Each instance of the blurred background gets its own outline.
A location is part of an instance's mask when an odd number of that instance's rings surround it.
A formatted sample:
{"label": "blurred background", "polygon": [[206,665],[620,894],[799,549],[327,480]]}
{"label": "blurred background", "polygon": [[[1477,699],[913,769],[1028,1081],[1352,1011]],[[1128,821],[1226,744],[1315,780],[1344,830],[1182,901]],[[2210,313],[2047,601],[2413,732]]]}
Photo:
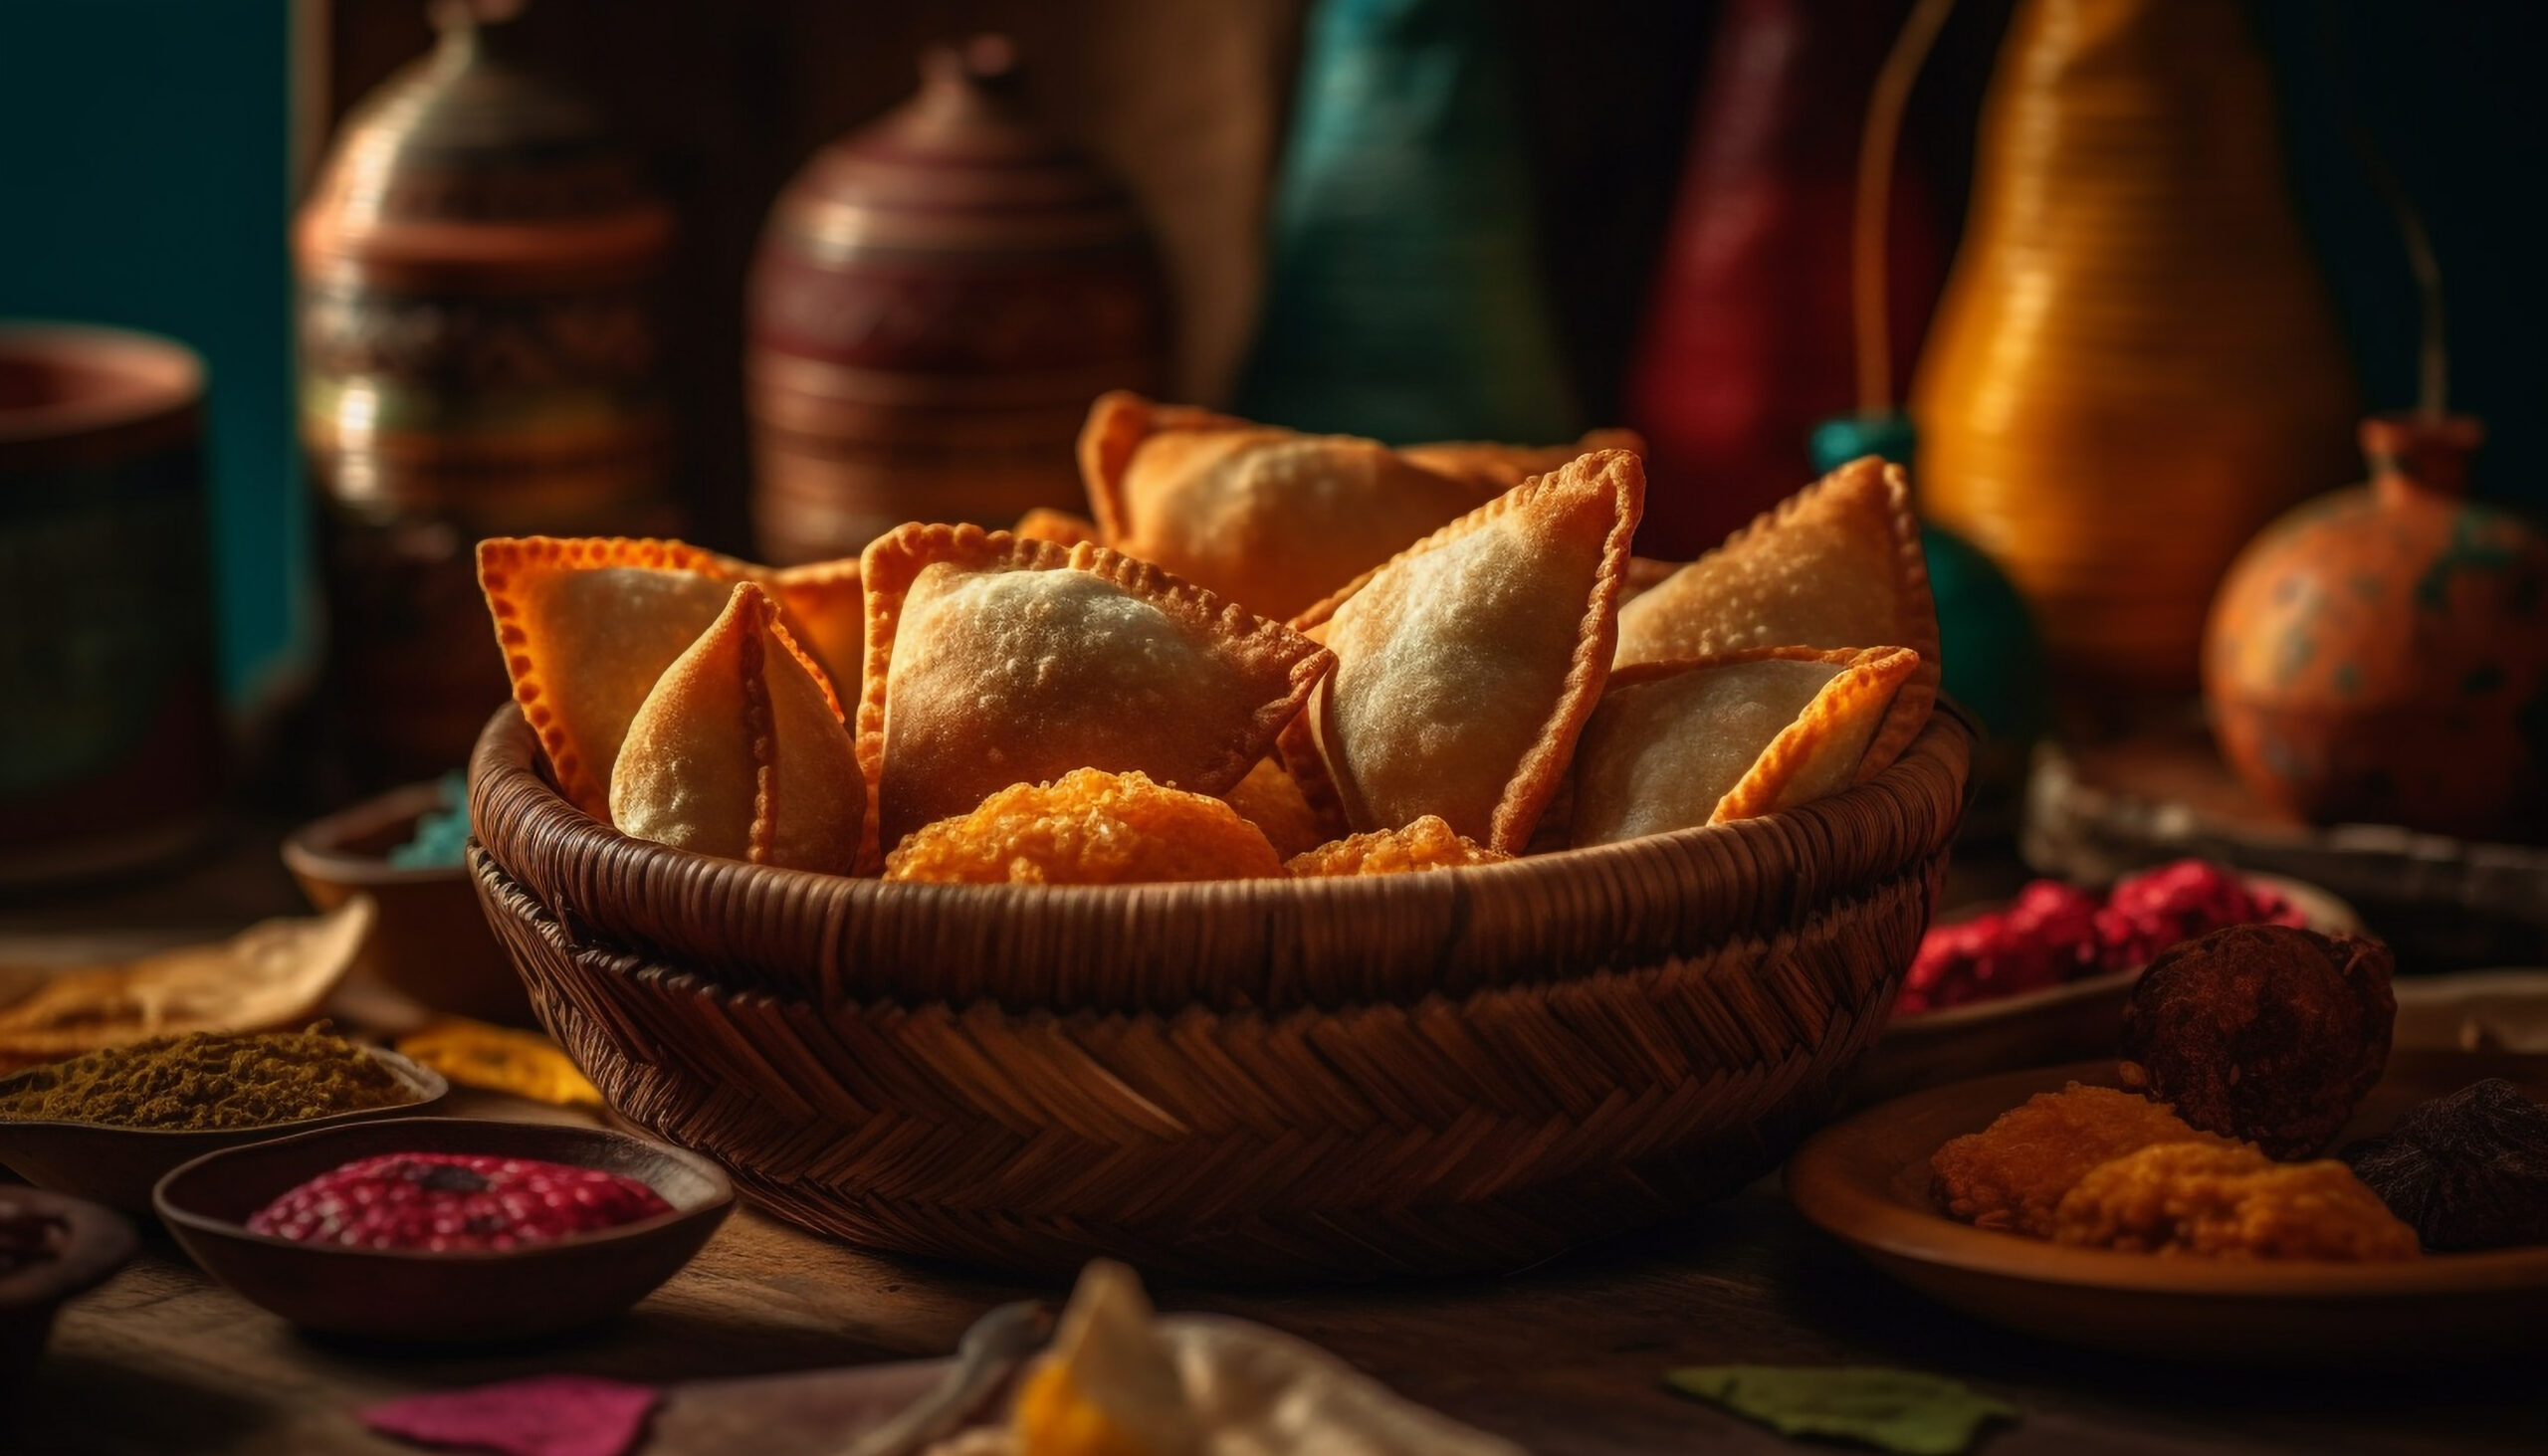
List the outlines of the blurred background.
{"label": "blurred background", "polygon": [[[2537,189],[2548,111],[2532,73],[2548,12],[2484,0],[1972,0],[1920,7],[1939,28],[1905,95],[1881,251],[1882,398],[1853,335],[1852,248],[1870,96],[1913,0],[1039,0],[1035,3],[580,0],[424,5],[408,0],[87,0],[0,9],[0,317],[106,323],[176,339],[204,361],[203,496],[220,703],[244,792],[266,813],[313,809],[457,765],[504,687],[465,573],[468,541],[491,529],[665,531],[775,560],[854,552],[867,520],[1073,505],[1067,429],[1095,389],[1121,383],[1312,430],[1543,439],[1626,423],[1654,442],[1646,553],[1684,559],[1814,474],[1813,425],[1855,415],[1851,448],[1884,448],[1891,409],[1918,416],[1922,508],[1975,572],[2023,598],[2041,637],[1975,649],[1961,693],[2018,750],[2053,719],[2077,741],[2200,720],[2195,636],[2229,554],[2284,506],[2363,477],[2353,419],[2425,400],[2424,310],[2394,199],[2412,203],[2445,283],[2449,408],[2484,420],[2471,489],[2521,518],[2548,508]],[[2009,424],[2197,377],[2156,352],[2096,348],[2115,315],[2166,319],[2196,353],[2249,323],[2280,346],[2200,376],[2197,403],[2150,406],[2252,481],[2233,521],[2204,517],[2222,487],[2144,450],[2174,427],[2047,428],[2047,448],[2124,474],[2007,467]],[[2121,629],[2085,620],[2094,590],[2175,546],[2111,545],[2112,508],[2213,535]],[[2070,287],[2089,364],[2012,352],[2008,298],[2060,312]],[[536,326],[456,365],[447,338],[540,311]],[[33,686],[39,608],[22,592],[15,672]],[[15,744],[51,710],[11,683]],[[2257,317],[2224,317],[2192,278],[2205,273]],[[2104,168],[2123,180],[2056,216]],[[2548,742],[2548,697],[2518,713]],[[2117,160],[2100,124],[2152,153]],[[1972,299],[1939,310],[1952,273]]]}

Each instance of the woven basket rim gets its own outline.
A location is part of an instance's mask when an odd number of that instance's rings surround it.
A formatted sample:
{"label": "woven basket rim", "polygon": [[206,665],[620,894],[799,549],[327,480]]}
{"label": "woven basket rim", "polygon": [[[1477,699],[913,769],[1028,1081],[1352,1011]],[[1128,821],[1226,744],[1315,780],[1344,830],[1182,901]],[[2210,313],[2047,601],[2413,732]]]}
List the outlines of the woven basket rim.
{"label": "woven basket rim", "polygon": [[[1488,864],[1400,875],[1074,886],[909,884],[753,865],[634,839],[576,809],[540,770],[535,733],[515,704],[494,713],[474,752],[468,777],[473,843],[581,939],[665,961],[732,988],[910,1003],[986,998],[1019,1008],[1157,1013],[1191,1005],[1266,1010],[1391,1000],[1594,974],[1610,961],[1602,934],[1628,935],[1645,919],[1699,921],[1716,940],[1791,934],[1808,916],[1915,868],[1952,839],[1962,812],[1975,729],[1954,710],[1937,713],[1900,759],[1866,782],[1780,814]],[[1200,918],[1237,932],[1191,948],[1193,964],[1135,966],[1119,977],[1090,976],[1068,942],[1148,953],[1163,927]],[[1305,971],[1266,947],[1306,918],[1380,935],[1367,963]],[[1498,940],[1546,920],[1565,945],[1543,963]],[[1476,941],[1483,965],[1420,947],[1451,938]],[[921,940],[953,932],[970,943],[953,947]],[[1511,907],[1537,905],[1527,927]]]}

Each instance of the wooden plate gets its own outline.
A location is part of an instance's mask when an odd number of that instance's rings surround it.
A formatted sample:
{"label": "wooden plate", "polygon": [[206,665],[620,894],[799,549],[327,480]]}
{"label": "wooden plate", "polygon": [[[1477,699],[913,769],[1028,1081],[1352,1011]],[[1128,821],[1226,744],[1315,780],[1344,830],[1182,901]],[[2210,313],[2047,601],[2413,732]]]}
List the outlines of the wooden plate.
{"label": "wooden plate", "polygon": [[[2095,1056],[2119,1044],[2123,1009],[2143,968],[2137,966],[1986,1001],[1893,1017],[1852,1084],[1851,1102],[1858,1107],[1953,1081]],[[2310,929],[2329,934],[2361,932],[2364,924],[2348,903],[2314,886],[2276,875],[2248,874],[2239,877],[2250,888],[2280,894],[2300,911]],[[2003,906],[1967,906],[1956,919],[1969,918]]]}
{"label": "wooden plate", "polygon": [[[175,1166],[216,1150],[345,1124],[414,1117],[437,1108],[449,1094],[449,1084],[440,1074],[386,1049],[365,1048],[411,1090],[412,1101],[288,1123],[241,1129],[196,1131],[138,1129],[85,1122],[0,1119],[0,1162],[33,1184],[137,1214],[150,1213],[152,1185]],[[0,1080],[0,1096],[5,1096],[27,1072]]]}
{"label": "wooden plate", "polygon": [[[454,1343],[514,1340],[591,1325],[634,1305],[688,1263],[732,1210],[735,1191],[724,1171],[702,1156],[658,1143],[591,1127],[415,1117],[329,1129],[207,1154],[170,1171],[155,1189],[155,1209],[177,1241],[206,1272],[260,1307],[313,1330],[397,1342]],[[304,1181],[353,1160],[390,1152],[486,1153],[604,1169],[648,1184],[673,1206],[669,1213],[589,1234],[503,1250],[447,1252],[380,1250],[304,1243],[247,1231],[245,1223],[255,1211]]]}
{"label": "wooden plate", "polygon": [[[1974,1316],[2050,1340],[2140,1355],[2247,1365],[2360,1365],[2434,1361],[2509,1350],[2548,1323],[2548,1246],[2381,1264],[2228,1261],[2072,1248],[1974,1228],[1943,1216],[1929,1192],[1929,1157],[1948,1139],[1977,1131],[2035,1093],[2058,1090],[2069,1081],[2114,1086],[2111,1061],[1999,1075],[1920,1092],[1861,1113],[1812,1137],[1786,1168],[1786,1190],[1799,1211],[1904,1283]],[[2548,1097],[2548,1057],[2400,1054],[2339,1142],[2385,1132],[2406,1109],[2487,1076],[2508,1076],[2534,1098]]]}

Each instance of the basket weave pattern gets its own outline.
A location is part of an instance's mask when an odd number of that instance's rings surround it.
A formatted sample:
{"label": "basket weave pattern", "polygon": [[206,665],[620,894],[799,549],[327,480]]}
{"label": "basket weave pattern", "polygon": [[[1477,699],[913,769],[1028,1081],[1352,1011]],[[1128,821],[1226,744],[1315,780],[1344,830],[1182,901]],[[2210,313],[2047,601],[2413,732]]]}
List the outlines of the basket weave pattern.
{"label": "basket weave pattern", "polygon": [[1757,1175],[1828,1109],[1879,1026],[1920,936],[1961,804],[1969,736],[1943,715],[1904,759],[1868,784],[1787,815],[1481,869],[1371,879],[1071,890],[880,885],[706,859],[621,837],[569,807],[536,773],[529,730],[510,709],[489,726],[473,768],[474,880],[546,1024],[624,1117],[726,1163],[763,1204],[804,1225],[879,1249],[1051,1273],[1104,1251],[1158,1270],[1229,1278],[1441,1271],[1528,1262],[1591,1236],[1665,1219]]}

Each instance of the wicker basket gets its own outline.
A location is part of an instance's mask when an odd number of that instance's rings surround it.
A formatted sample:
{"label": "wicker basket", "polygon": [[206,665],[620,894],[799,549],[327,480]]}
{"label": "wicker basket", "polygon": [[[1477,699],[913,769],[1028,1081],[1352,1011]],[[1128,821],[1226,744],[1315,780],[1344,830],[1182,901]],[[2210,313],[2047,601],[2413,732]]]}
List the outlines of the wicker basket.
{"label": "wicker basket", "polygon": [[1971,732],[1942,713],[1901,760],[1866,784],[1788,814],[1488,867],[1380,878],[1064,889],[888,885],[711,859],[624,837],[571,807],[539,773],[531,730],[510,706],[488,726],[472,763],[473,876],[546,1025],[624,1117],[723,1162],[761,1204],[807,1227],[880,1250],[1051,1273],[1105,1252],[1159,1271],[1227,1279],[1446,1271],[1527,1263],[1592,1236],[1664,1220],[1756,1177],[1830,1109],[1882,1023],[1926,922],[1963,801]]}

